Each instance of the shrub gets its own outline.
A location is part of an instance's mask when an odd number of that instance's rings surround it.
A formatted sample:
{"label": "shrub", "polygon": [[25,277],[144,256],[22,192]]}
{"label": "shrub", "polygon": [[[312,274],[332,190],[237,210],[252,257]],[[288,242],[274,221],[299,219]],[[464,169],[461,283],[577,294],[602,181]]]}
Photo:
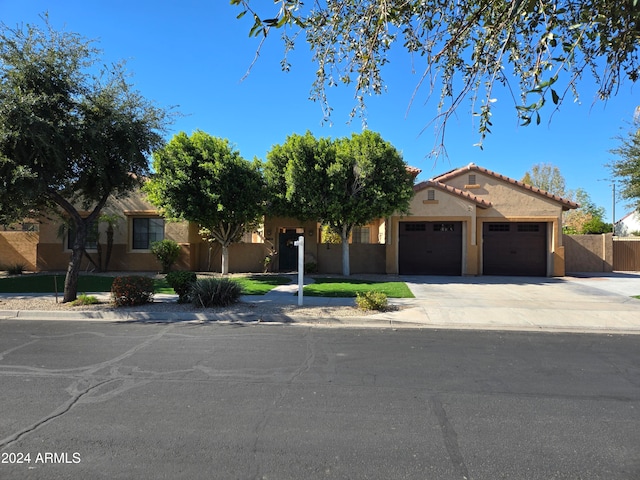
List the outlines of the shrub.
{"label": "shrub", "polygon": [[178,303],[185,303],[189,302],[190,298],[189,294],[191,289],[192,284],[196,282],[197,278],[195,273],[190,271],[174,271],[168,273],[165,279],[169,286],[173,288],[178,295]]}
{"label": "shrub", "polygon": [[304,273],[307,274],[313,274],[318,272],[318,268],[317,263],[313,262],[309,262],[304,264]]}
{"label": "shrub", "polygon": [[242,294],[242,287],[238,282],[225,278],[208,278],[198,280],[192,284],[190,295],[192,303],[197,307],[207,308],[212,307],[225,307],[237,302]]}
{"label": "shrub", "polygon": [[92,305],[100,303],[97,297],[84,294],[81,294],[71,304],[73,306],[79,306]]}
{"label": "shrub", "polygon": [[154,289],[154,282],[152,278],[141,276],[134,275],[130,276],[116,277],[113,282],[111,290],[112,297],[116,306],[130,306],[139,305],[150,302],[152,300]]}
{"label": "shrub", "polygon": [[9,275],[22,275],[25,269],[25,265],[17,263],[7,268],[7,271]]}
{"label": "shrub", "polygon": [[388,305],[387,296],[384,292],[371,291],[363,293],[357,293],[356,299],[356,303],[359,308],[363,310],[375,310],[382,311],[386,309]]}
{"label": "shrub", "polygon": [[178,258],[180,254],[180,246],[175,241],[167,239],[162,240],[151,243],[151,251],[162,265],[162,273],[167,273]]}

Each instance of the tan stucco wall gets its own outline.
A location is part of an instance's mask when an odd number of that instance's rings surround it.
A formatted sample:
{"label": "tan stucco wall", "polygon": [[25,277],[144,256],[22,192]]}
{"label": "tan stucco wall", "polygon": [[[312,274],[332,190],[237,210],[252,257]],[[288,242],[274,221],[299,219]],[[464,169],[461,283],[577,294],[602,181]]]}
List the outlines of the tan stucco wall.
{"label": "tan stucco wall", "polygon": [[0,268],[4,268],[16,266],[22,266],[25,270],[32,271],[37,270],[36,262],[37,252],[37,246],[39,239],[39,232],[9,231],[2,231],[0,234]]}
{"label": "tan stucco wall", "polygon": [[[114,229],[114,242],[112,254],[108,268],[112,271],[157,271],[161,268],[154,255],[147,250],[132,250],[132,222],[135,217],[160,217],[156,208],[148,201],[143,193],[138,191],[124,198],[111,198],[102,211],[103,214],[117,214],[120,218]],[[71,253],[66,244],[66,235],[60,238],[59,233],[60,220],[54,216],[41,219],[40,230],[40,239],[37,250],[37,270],[63,270],[67,268]],[[189,241],[193,234],[192,227],[186,222],[165,222],[165,238],[176,241],[182,247],[182,253],[174,268],[179,269],[190,269],[193,264],[193,255]],[[101,244],[103,248],[103,260],[106,255],[106,240],[107,223],[101,222],[98,226]],[[82,269],[91,269],[91,264],[87,259],[83,259]],[[89,254],[95,259],[97,255],[95,251],[89,250]]]}
{"label": "tan stucco wall", "polygon": [[[399,221],[462,221],[465,238],[463,244],[463,275],[477,275],[482,273],[482,236],[484,222],[543,222],[547,224],[548,237],[547,242],[547,275],[558,276],[564,275],[564,249],[562,245],[562,207],[559,203],[495,177],[476,171],[470,171],[476,181],[472,187],[468,182],[470,176],[466,173],[448,180],[447,184],[476,196],[492,204],[490,208],[482,208],[472,201],[437,188],[427,187],[417,192],[410,204],[410,216],[393,216],[390,223],[391,234],[387,242],[386,272],[390,274],[398,274],[398,243]],[[434,190],[434,200],[428,200],[428,190]]]}
{"label": "tan stucco wall", "polygon": [[478,209],[478,217],[484,216],[493,217],[506,217],[523,216],[527,217],[542,216],[561,216],[562,208],[557,202],[527,190],[495,177],[476,171],[471,171],[476,177],[476,188],[466,188],[469,175],[463,174],[453,179],[447,180],[447,184],[468,192],[484,200],[491,202],[492,207],[488,209]]}
{"label": "tan stucco wall", "polygon": [[[385,259],[386,249],[384,244],[350,244],[349,248],[350,270],[352,274],[379,273],[384,273],[385,269]],[[321,244],[318,248],[318,272],[323,273],[342,274],[342,244]]]}

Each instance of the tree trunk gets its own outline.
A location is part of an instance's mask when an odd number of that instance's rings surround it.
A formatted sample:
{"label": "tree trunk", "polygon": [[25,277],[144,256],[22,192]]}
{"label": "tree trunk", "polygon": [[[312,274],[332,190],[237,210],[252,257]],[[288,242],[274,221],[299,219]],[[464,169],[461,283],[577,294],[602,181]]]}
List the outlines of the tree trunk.
{"label": "tree trunk", "polygon": [[97,255],[97,259],[95,263],[97,264],[97,270],[98,272],[102,272],[102,264],[103,266],[102,257],[102,246],[99,241],[96,244]]}
{"label": "tree trunk", "polygon": [[84,247],[87,235],[87,226],[84,221],[76,222],[75,229],[75,236],[72,248],[72,251],[65,280],[63,303],[71,302],[77,299],[78,279],[79,274],[84,251]]}
{"label": "tree trunk", "polygon": [[110,261],[112,253],[114,238],[114,228],[112,223],[110,222],[108,225],[106,234],[107,238],[107,243],[106,256],[104,266],[104,272],[108,271]]}
{"label": "tree trunk", "polygon": [[223,244],[222,247],[222,257],[221,268],[221,272],[223,275],[227,275],[229,270],[228,259],[229,257],[228,246]]}
{"label": "tree trunk", "polygon": [[343,226],[341,234],[342,246],[342,272],[344,276],[350,276],[350,267],[349,244],[349,238],[350,230],[347,226]]}

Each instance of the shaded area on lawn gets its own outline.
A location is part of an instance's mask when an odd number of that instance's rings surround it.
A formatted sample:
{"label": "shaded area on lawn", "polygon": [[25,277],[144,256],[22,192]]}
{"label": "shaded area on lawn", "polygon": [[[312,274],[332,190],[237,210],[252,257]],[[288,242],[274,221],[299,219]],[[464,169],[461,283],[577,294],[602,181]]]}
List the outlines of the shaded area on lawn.
{"label": "shaded area on lawn", "polygon": [[373,291],[385,293],[390,298],[414,298],[414,295],[404,282],[383,282],[355,279],[314,277],[314,283],[304,287],[303,295],[312,296],[335,297],[356,297],[358,293],[363,293]]}
{"label": "shaded area on lawn", "polygon": [[[45,293],[64,292],[65,274],[29,274],[29,275],[0,278],[0,293]],[[237,282],[242,286],[244,295],[261,295],[265,294],[276,286],[290,283],[291,279],[284,276],[262,275],[254,276],[232,276],[231,279]],[[110,292],[114,276],[96,275],[80,275],[78,279],[78,292]],[[169,286],[164,278],[155,278],[154,283],[154,293],[175,294],[174,290]]]}
{"label": "shaded area on lawn", "polygon": [[[58,274],[54,275],[48,274],[28,274],[28,275],[0,278],[0,293],[56,293],[54,292],[62,293],[64,290],[65,274]],[[80,275],[78,279],[78,292],[110,292],[114,277],[109,276],[86,275]]]}

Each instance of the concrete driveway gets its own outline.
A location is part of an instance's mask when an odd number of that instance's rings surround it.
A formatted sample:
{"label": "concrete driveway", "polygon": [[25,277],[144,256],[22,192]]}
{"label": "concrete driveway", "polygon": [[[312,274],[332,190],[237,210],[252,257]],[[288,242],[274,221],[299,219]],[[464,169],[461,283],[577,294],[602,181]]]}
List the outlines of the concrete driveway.
{"label": "concrete driveway", "polygon": [[406,282],[416,296],[406,308],[398,312],[377,315],[379,320],[419,323],[429,327],[530,330],[629,333],[640,333],[640,301],[630,295],[640,295],[640,273],[615,273],[602,275],[582,274],[558,278],[484,276],[478,277],[404,276],[399,278]]}

